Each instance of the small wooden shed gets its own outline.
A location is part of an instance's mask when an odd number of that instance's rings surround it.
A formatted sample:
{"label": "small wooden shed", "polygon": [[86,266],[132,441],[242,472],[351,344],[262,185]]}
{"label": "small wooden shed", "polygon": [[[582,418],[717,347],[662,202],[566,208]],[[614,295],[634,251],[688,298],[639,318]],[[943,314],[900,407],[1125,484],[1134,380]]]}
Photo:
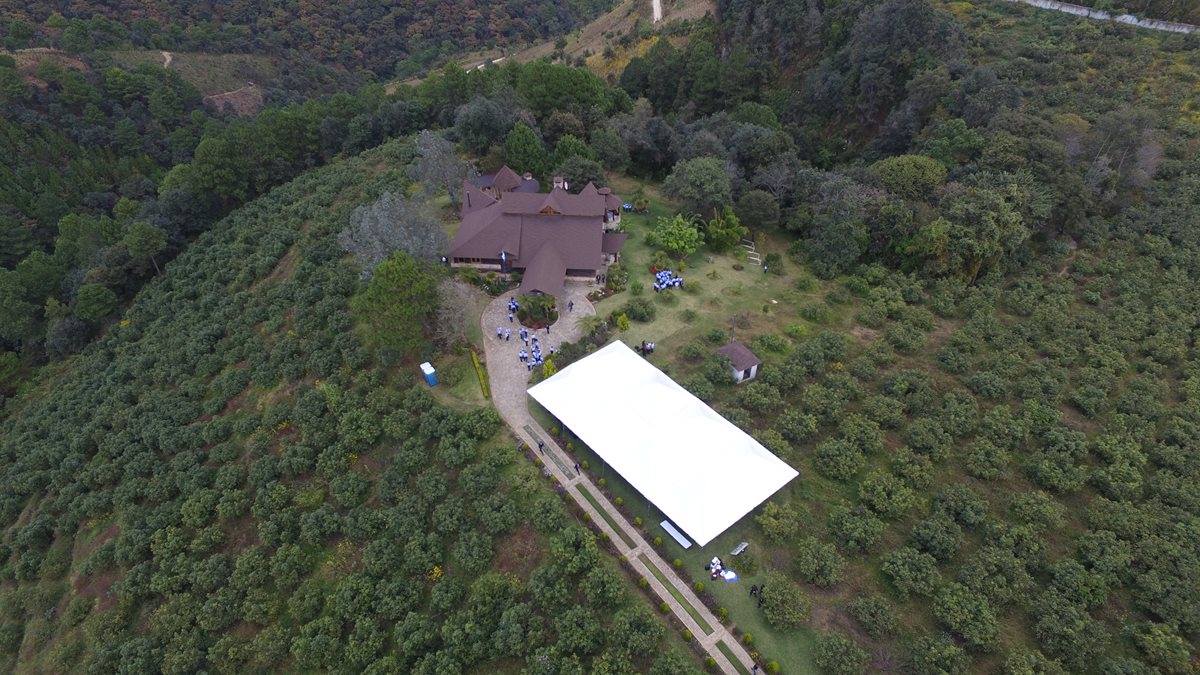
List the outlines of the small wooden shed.
{"label": "small wooden shed", "polygon": [[737,341],[732,341],[715,351],[728,358],[731,363],[731,372],[736,383],[742,383],[754,379],[762,362],[746,345]]}

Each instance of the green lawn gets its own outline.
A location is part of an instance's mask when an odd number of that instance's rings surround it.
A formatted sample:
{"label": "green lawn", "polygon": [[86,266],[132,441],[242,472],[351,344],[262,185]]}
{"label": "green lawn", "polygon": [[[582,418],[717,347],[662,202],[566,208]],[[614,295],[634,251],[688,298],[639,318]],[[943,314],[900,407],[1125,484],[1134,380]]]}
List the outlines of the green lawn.
{"label": "green lawn", "polygon": [[712,634],[713,628],[689,602],[685,598],[681,592],[671,584],[658,568],[654,566],[646,555],[642,554],[638,558],[656,578],[688,613],[697,624],[706,634]]}
{"label": "green lawn", "polygon": [[718,648],[734,667],[737,672],[745,675],[749,675],[749,671],[735,656],[731,648],[723,640],[716,643]]}
{"label": "green lawn", "polygon": [[583,484],[577,484],[576,487],[584,497],[597,511],[610,527],[624,542],[628,547],[632,548],[636,546],[633,541],[602,507],[600,503],[588,488]]}
{"label": "green lawn", "polygon": [[[192,52],[172,52],[171,68],[178,71],[183,78],[205,95],[227,92],[246,86],[249,81],[254,81],[257,86],[264,87],[278,77],[278,70],[273,59],[259,55],[237,54],[212,54]],[[162,67],[164,60],[160,50],[117,50],[109,53],[116,64],[131,68],[144,64]]]}

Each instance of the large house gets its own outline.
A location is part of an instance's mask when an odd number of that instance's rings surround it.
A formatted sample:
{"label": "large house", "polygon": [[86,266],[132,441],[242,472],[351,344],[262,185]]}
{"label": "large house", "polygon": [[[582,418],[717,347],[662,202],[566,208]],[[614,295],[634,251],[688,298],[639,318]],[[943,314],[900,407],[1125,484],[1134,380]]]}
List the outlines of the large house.
{"label": "large house", "polygon": [[597,188],[589,182],[577,195],[567,192],[565,183],[556,177],[554,188],[548,193],[525,191],[531,179],[522,178],[505,166],[499,173],[464,185],[461,226],[448,252],[451,266],[466,266],[505,274],[521,271],[521,293],[537,292],[562,296],[566,279],[591,280],[616,258],[627,235],[613,230],[619,226],[622,203],[608,188]]}

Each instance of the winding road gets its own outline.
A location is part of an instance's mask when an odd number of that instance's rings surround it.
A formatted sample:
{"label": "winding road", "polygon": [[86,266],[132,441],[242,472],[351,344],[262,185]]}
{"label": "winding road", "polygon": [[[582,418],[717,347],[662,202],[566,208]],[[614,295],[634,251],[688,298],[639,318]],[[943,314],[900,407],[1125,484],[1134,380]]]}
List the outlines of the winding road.
{"label": "winding road", "polygon": [[[485,344],[485,356],[493,403],[502,418],[516,436],[530,448],[538,448],[538,440],[544,440],[543,467],[588,516],[606,535],[626,564],[648,582],[649,586],[713,659],[722,672],[728,675],[751,671],[754,664],[745,648],[700,600],[691,588],[604,495],[586,474],[574,470],[574,460],[561,451],[551,437],[528,412],[526,392],[530,373],[518,358],[518,352],[524,345],[515,335],[519,324],[509,322],[507,303],[516,294],[508,293],[490,302],[480,318]],[[574,302],[574,310],[561,315],[549,332],[536,331],[542,349],[557,348],[564,341],[575,341],[581,334],[580,319],[595,314],[594,306],[586,299],[587,292],[594,289],[594,284],[570,282],[559,306]],[[496,338],[496,327],[511,329],[512,335],[509,341]],[[726,656],[726,650],[741,663],[736,667]]]}
{"label": "winding road", "polygon": [[[1039,8],[1052,10],[1097,20],[1119,22],[1142,28],[1175,33],[1194,33],[1200,31],[1200,26],[1154,19],[1144,19],[1128,14],[1114,15],[1108,12],[1054,0],[1005,0],[1009,2],[1025,4]],[[658,0],[654,0],[657,6]]]}

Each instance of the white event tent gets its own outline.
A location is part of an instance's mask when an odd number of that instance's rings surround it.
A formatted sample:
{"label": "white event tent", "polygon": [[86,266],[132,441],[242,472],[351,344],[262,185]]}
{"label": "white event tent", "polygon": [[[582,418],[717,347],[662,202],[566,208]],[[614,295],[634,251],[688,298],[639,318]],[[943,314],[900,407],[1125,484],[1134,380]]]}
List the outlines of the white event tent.
{"label": "white event tent", "polygon": [[797,471],[618,340],[565,368],[528,390],[530,395],[558,419],[676,524],[703,547],[798,475]]}

